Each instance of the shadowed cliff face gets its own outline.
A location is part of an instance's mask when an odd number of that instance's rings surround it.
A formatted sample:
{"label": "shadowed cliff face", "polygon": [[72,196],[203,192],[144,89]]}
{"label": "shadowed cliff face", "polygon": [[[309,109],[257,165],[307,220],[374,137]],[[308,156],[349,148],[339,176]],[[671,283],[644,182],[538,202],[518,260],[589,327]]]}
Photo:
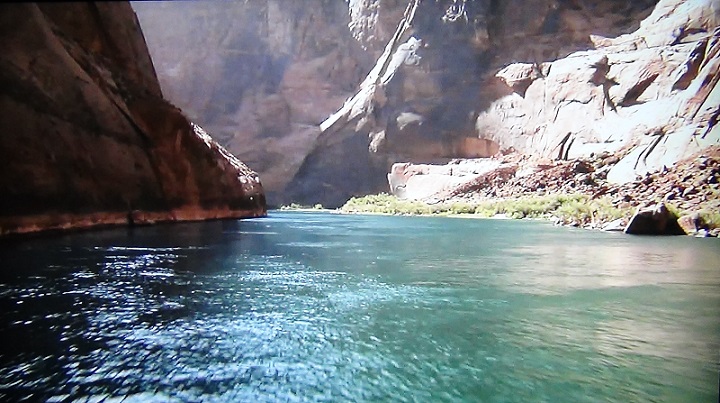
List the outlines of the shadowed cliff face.
{"label": "shadowed cliff face", "polygon": [[[387,191],[386,173],[394,162],[444,162],[454,158],[486,157],[511,150],[556,159],[608,152],[624,156],[635,145],[648,162],[647,169],[671,162],[699,149],[685,146],[693,141],[689,136],[661,136],[663,143],[657,149],[654,134],[681,131],[691,132],[715,116],[705,97],[691,120],[670,119],[690,111],[663,107],[665,100],[678,107],[686,99],[712,92],[713,85],[698,85],[711,72],[718,5],[716,0],[688,1],[677,0],[643,1],[544,0],[540,1],[445,0],[435,1],[352,0],[348,2],[309,1],[298,6],[272,0],[244,4],[136,4],[165,91],[197,119],[222,134],[224,143],[248,161],[256,161],[276,204],[293,201],[336,206],[354,195]],[[202,68],[212,84],[211,92],[198,92],[189,72]],[[260,145],[246,155],[239,148],[248,138]],[[716,132],[703,137],[702,147],[715,143]],[[652,152],[678,148],[681,152]]]}
{"label": "shadowed cliff face", "polygon": [[233,217],[257,216],[265,213],[264,194],[257,175],[216,143],[199,127],[191,123],[181,111],[164,100],[139,26],[129,3],[14,4],[0,6],[0,150],[0,234],[31,232],[40,230],[88,227],[96,225]]}
{"label": "shadowed cliff face", "polygon": [[[313,150],[320,131],[318,125],[355,91],[357,84],[374,61],[374,56],[363,49],[348,31],[349,18],[347,4],[341,1],[311,0],[299,2],[263,0],[248,2],[194,2],[132,3],[142,24],[166,96],[204,126],[232,152],[259,172],[272,201],[278,203],[288,183],[294,178],[306,158]],[[359,156],[358,163],[362,165],[367,156]]]}

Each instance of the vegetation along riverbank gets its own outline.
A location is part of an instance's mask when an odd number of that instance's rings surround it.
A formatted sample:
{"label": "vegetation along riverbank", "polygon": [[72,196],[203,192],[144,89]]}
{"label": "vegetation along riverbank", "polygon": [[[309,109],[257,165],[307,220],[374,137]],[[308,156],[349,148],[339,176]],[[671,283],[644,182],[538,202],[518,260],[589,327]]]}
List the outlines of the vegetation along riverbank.
{"label": "vegetation along riverbank", "polygon": [[[615,161],[599,156],[593,159],[580,159],[569,161],[556,161],[525,175],[504,176],[502,167],[488,173],[473,183],[449,191],[441,196],[420,200],[404,199],[386,193],[352,198],[339,210],[346,213],[379,213],[409,215],[464,215],[480,217],[536,218],[553,220],[556,224],[596,229],[624,231],[631,233],[662,233],[717,237],[720,231],[720,147],[713,147],[658,172],[650,173],[631,182],[620,185],[609,183],[606,174]],[[644,216],[663,228],[634,230],[630,224]],[[498,156],[504,164],[514,163],[522,165],[523,161],[511,161],[516,156]],[[525,165],[541,166],[536,161]]]}

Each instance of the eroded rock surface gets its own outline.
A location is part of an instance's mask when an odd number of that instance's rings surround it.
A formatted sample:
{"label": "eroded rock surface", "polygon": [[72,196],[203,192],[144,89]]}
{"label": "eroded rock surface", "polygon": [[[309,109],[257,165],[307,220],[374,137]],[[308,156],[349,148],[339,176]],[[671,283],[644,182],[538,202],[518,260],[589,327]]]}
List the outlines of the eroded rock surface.
{"label": "eroded rock surface", "polygon": [[[298,2],[281,0],[261,0],[248,2],[132,2],[142,24],[163,90],[168,98],[181,107],[233,153],[259,173],[270,198],[278,203],[283,193],[314,149],[320,132],[319,124],[350,96],[374,59],[372,51],[353,38],[349,29],[350,17],[347,2],[312,0]],[[359,166],[366,166],[367,155],[343,154],[344,159]],[[376,175],[384,177],[385,166]],[[381,11],[375,9],[375,21]]]}
{"label": "eroded rock surface", "polygon": [[190,122],[179,109],[164,100],[139,26],[129,3],[7,4],[0,6],[0,150],[0,234],[21,233],[52,229],[78,228],[106,224],[140,224],[148,222],[255,216],[266,214],[265,197],[258,175],[216,143],[198,126]]}
{"label": "eroded rock surface", "polygon": [[[546,62],[592,46],[590,33],[612,37],[635,30],[639,21],[651,11],[654,1],[628,2],[614,1],[428,1],[354,0],[347,2],[308,1],[297,5],[277,0],[264,0],[253,2],[216,3],[212,2],[133,3],[144,27],[163,88],[170,98],[220,138],[229,149],[259,171],[276,204],[289,201],[330,206],[341,204],[350,196],[387,190],[385,176],[394,162],[430,163],[458,158],[488,157],[500,150],[497,141],[479,137],[475,127],[478,115],[497,99],[512,92],[493,74],[513,61]],[[354,99],[354,112],[333,124],[328,119]]]}
{"label": "eroded rock surface", "polygon": [[[720,3],[712,1],[661,0],[634,31],[615,37],[590,36],[594,49],[575,52],[555,61],[514,63],[499,69],[495,75],[505,86],[494,87],[500,96],[476,119],[477,136],[497,144],[509,156],[497,155],[504,168],[480,175],[466,175],[461,183],[448,184],[450,178],[441,176],[433,180],[421,177],[426,172],[443,172],[442,166],[416,171],[405,169],[405,176],[391,174],[390,189],[398,196],[434,202],[465,196],[469,198],[516,197],[520,195],[559,192],[588,194],[592,196],[612,195],[617,205],[644,207],[645,203],[669,200],[683,210],[704,209],[716,212],[720,205],[714,161],[720,139],[717,123],[720,112],[720,89],[718,85],[720,65]],[[688,222],[688,233],[702,229],[692,229]]]}
{"label": "eroded rock surface", "polygon": [[590,35],[595,49],[573,53],[556,61],[532,64],[511,64],[495,74],[512,89],[512,93],[497,100],[478,117],[476,126],[480,137],[494,140],[503,148],[512,147],[520,152],[558,159],[584,158],[605,152],[625,155],[608,174],[608,179],[618,184],[635,180],[636,176],[652,172],[709,146],[720,143],[720,131],[716,124],[720,111],[720,89],[717,85],[720,66],[720,3],[713,0],[695,1],[661,0],[636,31],[613,38]]}
{"label": "eroded rock surface", "polygon": [[[720,141],[718,130],[718,0],[605,1],[585,0],[500,1],[440,0],[435,1],[353,0],[346,2],[309,1],[300,6],[277,0],[238,3],[137,4],[163,85],[171,97],[221,137],[230,150],[256,165],[279,205],[286,201],[337,206],[351,196],[387,191],[386,175],[396,163],[441,164],[459,158],[473,159],[511,152],[553,160],[570,160],[608,153],[622,158],[606,176],[615,184],[628,183]],[[251,151],[238,149],[249,140],[261,145]],[[458,179],[437,177],[443,186]]]}

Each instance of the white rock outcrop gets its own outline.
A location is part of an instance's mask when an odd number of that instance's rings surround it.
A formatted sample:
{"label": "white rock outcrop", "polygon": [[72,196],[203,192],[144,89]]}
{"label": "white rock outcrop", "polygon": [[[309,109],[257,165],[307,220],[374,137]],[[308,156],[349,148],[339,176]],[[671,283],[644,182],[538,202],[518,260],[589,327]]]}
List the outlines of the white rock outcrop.
{"label": "white rock outcrop", "polygon": [[558,159],[572,159],[606,152],[622,154],[622,160],[607,175],[611,182],[624,183],[648,172],[657,170],[708,146],[720,143],[720,130],[716,124],[720,113],[720,90],[718,86],[720,59],[720,0],[661,0],[635,32],[614,38],[591,37],[596,49],[573,53],[559,60],[537,64],[519,63],[506,66],[495,75],[514,91],[497,100],[476,119],[476,129],[479,137],[497,142],[501,149],[512,147],[520,152]]}

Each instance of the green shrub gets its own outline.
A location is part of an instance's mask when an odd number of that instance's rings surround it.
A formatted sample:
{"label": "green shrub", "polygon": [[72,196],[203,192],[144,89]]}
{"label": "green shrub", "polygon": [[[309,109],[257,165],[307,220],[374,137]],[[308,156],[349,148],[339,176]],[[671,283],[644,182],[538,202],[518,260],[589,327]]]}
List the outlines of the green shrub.
{"label": "green shrub", "polygon": [[500,213],[498,210],[496,203],[481,203],[476,206],[475,211],[475,215],[480,217],[487,218],[492,217]]}
{"label": "green shrub", "polygon": [[312,209],[317,210],[321,210],[325,208],[319,203],[311,207],[312,206],[302,205],[294,202],[289,205],[284,205],[279,208],[281,210],[308,210]]}
{"label": "green shrub", "polygon": [[513,218],[544,218],[557,217],[566,222],[577,222],[583,224],[594,222],[605,222],[631,215],[632,211],[620,209],[612,205],[610,199],[606,198],[591,200],[589,196],[578,194],[562,194],[538,196],[526,196],[510,199],[499,199],[471,202],[457,202],[446,204],[429,205],[420,201],[402,200],[392,195],[381,193],[381,194],[350,198],[340,210],[344,212],[365,213],[379,213],[403,215],[475,215],[481,217],[491,217],[501,213]]}
{"label": "green shrub", "polygon": [[476,208],[476,204],[465,202],[452,203],[449,207],[448,212],[452,214],[475,214]]}
{"label": "green shrub", "polygon": [[384,193],[375,195],[371,195],[360,197],[354,197],[349,200],[341,207],[341,211],[345,212],[362,213],[381,213],[403,215],[414,215],[431,214],[434,212],[432,207],[423,202],[397,199],[397,197]]}
{"label": "green shrub", "polygon": [[576,200],[572,200],[565,203],[561,204],[555,212],[557,216],[565,221],[571,221],[584,224],[593,221],[593,216],[594,210],[590,204],[585,201]]}
{"label": "green shrub", "polygon": [[704,209],[700,210],[699,214],[701,218],[710,229],[720,228],[720,211],[714,210]]}
{"label": "green shrub", "polygon": [[305,208],[301,205],[296,203],[292,203],[289,205],[284,205],[280,207],[280,210],[296,210]]}

